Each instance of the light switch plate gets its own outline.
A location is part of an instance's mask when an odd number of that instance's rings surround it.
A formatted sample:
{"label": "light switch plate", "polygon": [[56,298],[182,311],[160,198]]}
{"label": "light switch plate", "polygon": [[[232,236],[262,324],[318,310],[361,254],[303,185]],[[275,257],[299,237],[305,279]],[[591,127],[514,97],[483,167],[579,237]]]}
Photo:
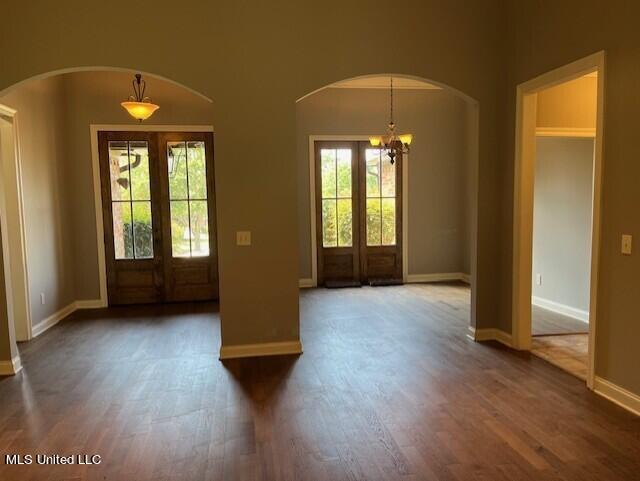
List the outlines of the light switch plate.
{"label": "light switch plate", "polygon": [[623,234],[622,237],[621,246],[621,250],[622,254],[627,255],[631,255],[632,251],[632,236],[627,234]]}
{"label": "light switch plate", "polygon": [[237,231],[237,245],[240,246],[250,246],[251,244],[251,232],[249,231]]}

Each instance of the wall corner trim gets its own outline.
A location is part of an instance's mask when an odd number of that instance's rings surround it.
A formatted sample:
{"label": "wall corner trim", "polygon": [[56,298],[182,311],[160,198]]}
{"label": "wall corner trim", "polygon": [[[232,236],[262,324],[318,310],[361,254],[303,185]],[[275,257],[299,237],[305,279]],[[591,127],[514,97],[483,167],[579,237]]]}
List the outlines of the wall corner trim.
{"label": "wall corner trim", "polygon": [[543,298],[535,296],[532,296],[532,304],[550,311],[570,317],[588,324],[589,322],[589,312],[584,310],[579,309],[563,304]]}
{"label": "wall corner trim", "polygon": [[303,354],[303,349],[301,341],[291,341],[267,343],[251,344],[224,346],[221,345],[219,359],[222,360],[238,358],[283,355],[288,355]]}
{"label": "wall corner trim", "polygon": [[16,355],[13,359],[5,361],[0,361],[0,376],[10,376],[18,374],[22,369],[22,365],[21,360],[19,355]]}
{"label": "wall corner trim", "polygon": [[313,279],[311,278],[303,278],[299,279],[299,288],[311,288],[316,287],[316,286]]}
{"label": "wall corner trim", "polygon": [[640,395],[631,392],[611,382],[597,376],[596,375],[594,382],[594,391],[599,395],[609,400],[639,417],[640,415]]}
{"label": "wall corner trim", "polygon": [[101,299],[95,300],[83,300],[75,301],[57,311],[37,324],[32,327],[32,337],[34,338],[38,336],[54,326],[77,310],[82,309],[90,309],[106,307],[105,303]]}
{"label": "wall corner trim", "polygon": [[491,340],[499,342],[508,347],[513,349],[512,335],[506,332],[496,328],[489,328],[477,329],[469,325],[468,327],[467,337],[476,342],[490,341]]}

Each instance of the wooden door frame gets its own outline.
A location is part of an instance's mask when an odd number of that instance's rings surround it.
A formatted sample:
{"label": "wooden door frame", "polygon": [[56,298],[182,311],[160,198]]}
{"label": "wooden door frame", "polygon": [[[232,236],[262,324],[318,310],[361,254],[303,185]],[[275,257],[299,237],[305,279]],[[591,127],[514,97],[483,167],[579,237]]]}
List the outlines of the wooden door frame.
{"label": "wooden door frame", "polygon": [[100,294],[98,300],[90,301],[91,305],[86,307],[104,307],[108,306],[107,283],[106,252],[104,240],[104,221],[102,209],[102,204],[100,170],[98,142],[98,131],[126,131],[165,132],[214,132],[213,125],[162,125],[140,124],[90,124],[90,131],[94,200],[94,204],[96,224],[96,237],[98,257],[98,263]]}
{"label": "wooden door frame", "polygon": [[533,182],[534,184],[537,92],[580,77],[591,72],[598,73],[594,167],[593,167],[591,268],[590,281],[589,331],[587,386],[594,389],[595,373],[595,346],[598,280],[600,249],[602,171],[603,163],[603,132],[605,69],[605,52],[601,51],[522,83],[517,88],[516,115],[515,163],[514,168],[512,290],[512,342],[515,349],[530,350],[531,346],[532,247],[533,243]]}
{"label": "wooden door frame", "polygon": [[[19,115],[16,109],[0,104],[0,115],[10,119],[12,133],[13,153],[12,172],[9,172],[10,176],[0,175],[0,186],[2,195],[8,192],[17,192],[17,198],[11,197],[5,197],[0,203],[0,222],[2,222],[2,239],[0,243],[3,251],[5,274],[5,280],[7,284],[6,301],[8,311],[12,313],[10,321],[16,341],[28,341],[34,337],[30,301],[30,295],[28,275],[27,242],[24,212],[23,181],[19,128]],[[9,225],[6,211],[8,202],[12,203],[17,209],[16,215],[17,225]],[[0,165],[0,173],[4,169]]]}
{"label": "wooden door frame", "polygon": [[[353,142],[368,141],[370,137],[377,134],[363,135],[350,135],[330,134],[328,135],[309,135],[308,145],[309,159],[309,201],[311,252],[311,263],[312,277],[309,279],[302,279],[299,281],[300,287],[318,287],[317,224],[316,199],[316,177],[315,154],[315,143],[319,141],[349,141]],[[402,265],[403,281],[406,282],[408,273],[408,195],[409,191],[408,186],[409,154],[403,154],[402,179],[402,236],[403,240],[402,251]]]}

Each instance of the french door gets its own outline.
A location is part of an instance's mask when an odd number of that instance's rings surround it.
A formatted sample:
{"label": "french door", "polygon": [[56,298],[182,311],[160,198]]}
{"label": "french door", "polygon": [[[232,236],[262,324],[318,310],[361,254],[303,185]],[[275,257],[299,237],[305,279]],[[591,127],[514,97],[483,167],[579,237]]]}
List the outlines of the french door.
{"label": "french door", "polygon": [[402,155],[397,156],[395,163],[391,164],[386,154],[364,142],[323,142],[315,142],[316,176],[316,225],[318,257],[318,283],[327,286],[349,286],[366,284],[402,283]]}
{"label": "french door", "polygon": [[213,156],[213,139],[211,133],[163,132],[99,132],[98,137],[104,224],[108,299],[110,305],[180,301],[212,300],[218,298],[217,258]]}

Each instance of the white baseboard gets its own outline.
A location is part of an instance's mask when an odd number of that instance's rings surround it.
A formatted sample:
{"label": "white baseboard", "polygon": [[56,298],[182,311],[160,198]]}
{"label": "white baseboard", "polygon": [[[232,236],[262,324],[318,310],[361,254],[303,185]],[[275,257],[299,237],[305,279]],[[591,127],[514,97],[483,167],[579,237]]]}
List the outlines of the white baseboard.
{"label": "white baseboard", "polygon": [[11,360],[4,361],[0,361],[0,376],[9,376],[17,374],[22,368],[21,360],[19,354]]}
{"label": "white baseboard", "polygon": [[302,288],[310,288],[315,287],[314,283],[312,278],[301,278],[303,279],[299,279],[299,287]]}
{"label": "white baseboard", "polygon": [[457,281],[461,281],[469,283],[469,275],[459,272],[452,273],[444,273],[422,274],[411,274],[407,275],[406,283],[421,283],[434,282]]}
{"label": "white baseboard", "polygon": [[480,342],[483,341],[494,340],[503,344],[511,348],[513,347],[512,337],[511,334],[496,328],[475,329],[471,326],[468,327],[467,337],[472,340]]}
{"label": "white baseboard", "polygon": [[32,327],[32,337],[36,337],[49,329],[74,312],[79,309],[88,309],[104,307],[104,303],[100,300],[82,300],[78,301],[74,301]]}
{"label": "white baseboard", "polygon": [[221,346],[219,360],[238,358],[296,354],[300,354],[303,352],[302,343],[299,341],[288,341],[281,342],[239,345],[225,346]]}
{"label": "white baseboard", "polygon": [[587,323],[589,322],[589,312],[584,310],[579,309],[553,301],[535,296],[532,296],[532,304],[537,306],[575,319]]}
{"label": "white baseboard", "polygon": [[596,375],[594,383],[594,391],[598,394],[608,399],[618,405],[638,416],[640,416],[640,396],[631,392],[604,379],[597,376]]}

